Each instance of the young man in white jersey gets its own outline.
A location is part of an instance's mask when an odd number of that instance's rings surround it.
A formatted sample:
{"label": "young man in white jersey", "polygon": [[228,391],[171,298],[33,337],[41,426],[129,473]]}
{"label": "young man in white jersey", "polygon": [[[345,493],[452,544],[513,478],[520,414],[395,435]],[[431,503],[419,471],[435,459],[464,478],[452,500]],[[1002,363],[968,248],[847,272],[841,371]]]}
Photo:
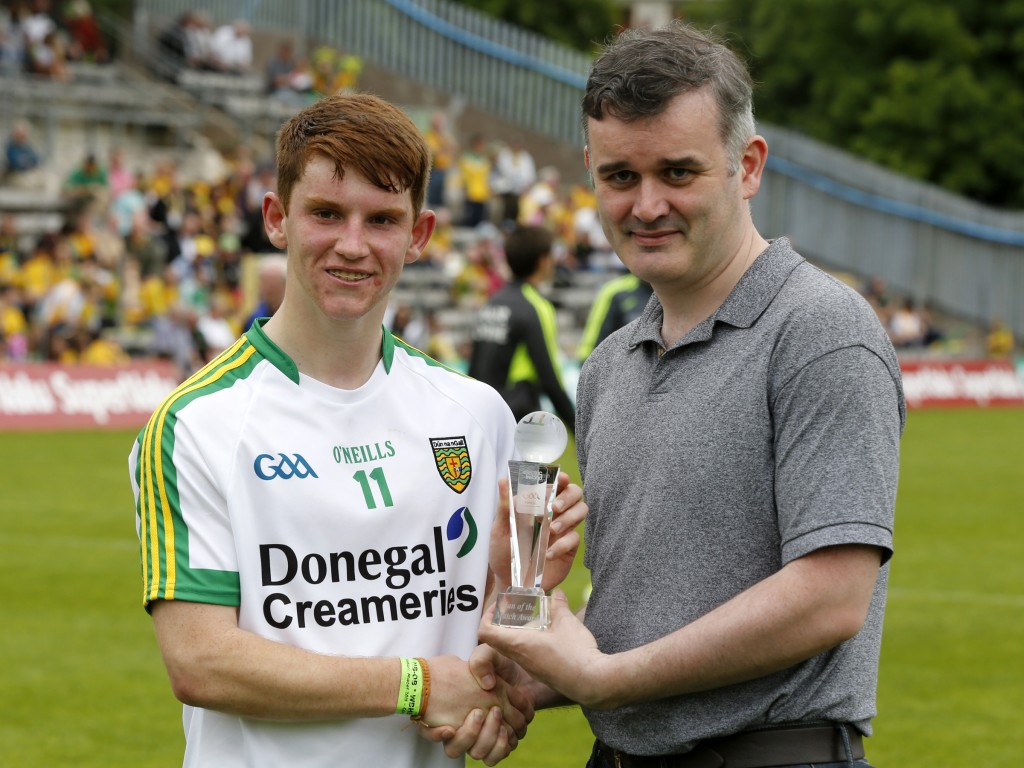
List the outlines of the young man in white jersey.
{"label": "young man in white jersey", "polygon": [[[263,200],[264,220],[270,242],[289,252],[285,300],[271,319],[258,321],[234,345],[176,389],[153,415],[130,454],[145,594],[174,694],[184,703],[185,766],[449,766],[465,752],[492,765],[513,750],[533,714],[530,696],[490,674],[484,691],[467,664],[485,599],[508,579],[507,515],[498,488],[513,449],[514,419],[492,388],[446,369],[383,330],[386,303],[404,265],[418,259],[434,228],[434,213],[422,209],[430,155],[417,127],[399,109],[373,96],[347,94],[322,99],[287,122],[278,136],[278,187]],[[566,576],[579,543],[576,527],[586,514],[580,489],[562,476],[546,573],[552,586]],[[408,715],[444,735],[444,745],[420,738]]]}

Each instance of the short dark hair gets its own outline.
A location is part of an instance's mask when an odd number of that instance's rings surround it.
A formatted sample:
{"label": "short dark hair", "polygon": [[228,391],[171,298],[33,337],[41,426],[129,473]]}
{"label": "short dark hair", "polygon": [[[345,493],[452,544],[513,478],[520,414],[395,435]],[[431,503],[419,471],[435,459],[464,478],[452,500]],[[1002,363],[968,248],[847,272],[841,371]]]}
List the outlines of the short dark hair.
{"label": "short dark hair", "polygon": [[536,270],[541,259],[551,253],[554,238],[551,232],[543,226],[519,226],[507,235],[505,243],[505,251],[506,261],[511,271],[516,278],[523,279],[530,277]]}
{"label": "short dark hair", "polygon": [[661,28],[653,30],[634,28],[625,30],[609,43],[594,63],[588,78],[582,103],[581,119],[584,135],[589,142],[588,119],[601,120],[607,115],[626,122],[660,114],[677,95],[708,86],[719,109],[719,129],[730,163],[730,171],[735,172],[747,143],[755,131],[752,103],[753,83],[745,63],[710,32],[704,32],[689,24],[677,20]]}

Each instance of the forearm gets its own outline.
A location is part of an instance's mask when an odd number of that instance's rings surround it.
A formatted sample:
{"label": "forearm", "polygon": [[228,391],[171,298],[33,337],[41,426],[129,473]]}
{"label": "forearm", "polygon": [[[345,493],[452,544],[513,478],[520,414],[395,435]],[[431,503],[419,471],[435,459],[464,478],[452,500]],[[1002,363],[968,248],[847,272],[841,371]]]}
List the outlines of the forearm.
{"label": "forearm", "polygon": [[690,624],[658,640],[629,651],[605,657],[597,675],[591,675],[591,706],[607,708],[711,689],[761,677],[789,667],[814,656],[852,637],[861,629],[868,607],[878,567],[878,553],[871,547],[833,548],[844,552],[820,552],[798,560]]}
{"label": "forearm", "polygon": [[[241,629],[229,621],[194,621],[190,604],[156,603],[153,616],[161,649],[175,695],[182,702],[190,705],[257,718],[281,720],[318,720],[339,718],[383,716],[395,712],[400,678],[400,663],[398,658],[353,658],[322,655],[271,641]],[[209,616],[208,606],[201,606],[195,616]],[[228,618],[222,611],[217,611],[219,617]]]}

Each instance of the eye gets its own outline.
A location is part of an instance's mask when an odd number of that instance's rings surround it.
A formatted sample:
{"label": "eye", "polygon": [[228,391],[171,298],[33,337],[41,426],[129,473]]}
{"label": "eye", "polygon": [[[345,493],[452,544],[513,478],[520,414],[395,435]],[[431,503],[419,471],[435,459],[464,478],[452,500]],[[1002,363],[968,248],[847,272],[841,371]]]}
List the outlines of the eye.
{"label": "eye", "polygon": [[328,209],[319,209],[314,211],[313,212],[313,216],[318,219],[325,220],[334,220],[339,216],[335,211]]}
{"label": "eye", "polygon": [[620,186],[624,186],[630,184],[635,178],[635,173],[628,170],[619,170],[609,174],[605,177],[605,181],[611,185]]}
{"label": "eye", "polygon": [[665,174],[669,181],[674,182],[680,182],[685,181],[693,174],[688,168],[675,167],[671,167],[665,170]]}

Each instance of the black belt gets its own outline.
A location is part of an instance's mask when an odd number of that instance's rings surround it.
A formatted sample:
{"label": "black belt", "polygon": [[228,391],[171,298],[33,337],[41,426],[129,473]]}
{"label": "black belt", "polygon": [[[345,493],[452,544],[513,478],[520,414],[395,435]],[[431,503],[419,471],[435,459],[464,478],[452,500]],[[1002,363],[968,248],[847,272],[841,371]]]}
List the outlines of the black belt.
{"label": "black belt", "polygon": [[[792,726],[746,731],[729,736],[701,740],[692,751],[682,754],[658,756],[639,756],[622,753],[600,742],[597,745],[597,766],[612,768],[766,768],[807,763],[834,762],[863,758],[865,754],[861,735],[856,729],[845,724],[817,724]],[[843,737],[845,731],[850,749]]]}

